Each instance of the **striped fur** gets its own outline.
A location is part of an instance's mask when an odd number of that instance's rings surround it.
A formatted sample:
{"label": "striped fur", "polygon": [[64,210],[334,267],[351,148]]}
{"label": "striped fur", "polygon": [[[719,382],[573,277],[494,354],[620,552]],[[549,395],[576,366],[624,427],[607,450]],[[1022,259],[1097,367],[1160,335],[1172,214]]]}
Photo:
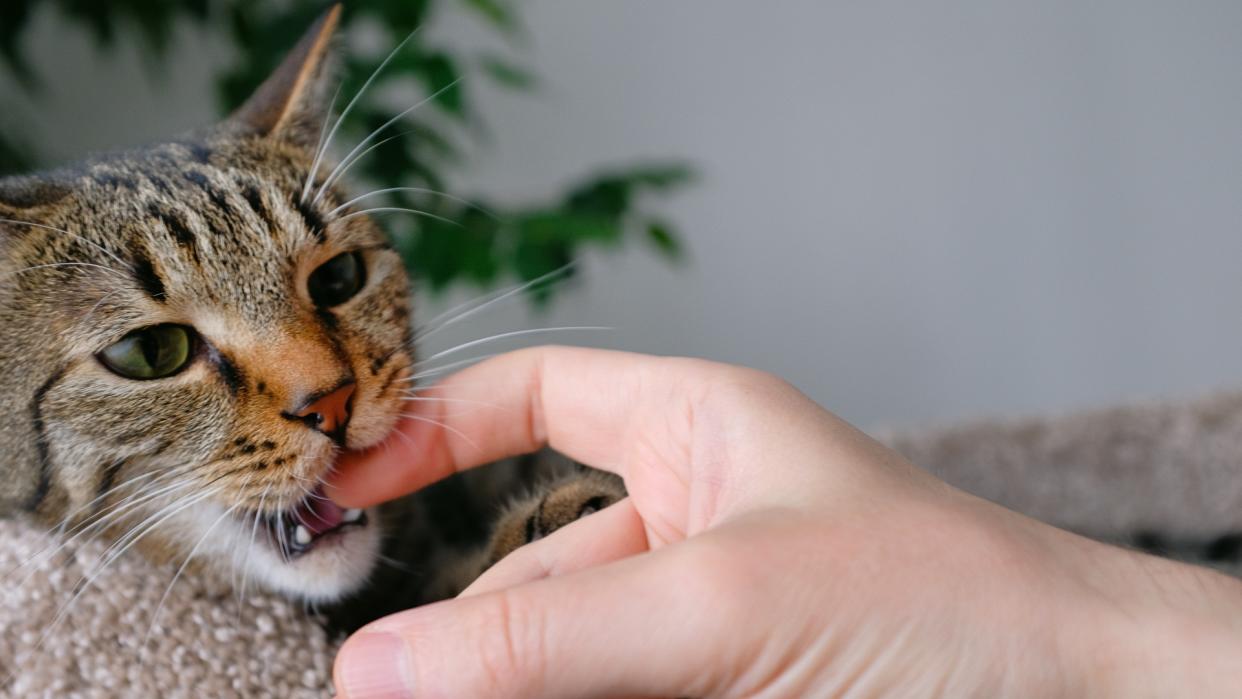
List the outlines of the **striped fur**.
{"label": "striped fur", "polygon": [[[156,560],[186,560],[299,597],[335,601],[368,581],[392,591],[390,605],[403,605],[454,592],[497,557],[537,534],[543,534],[621,495],[616,482],[571,478],[514,507],[487,548],[481,546],[493,502],[507,495],[496,484],[512,481],[513,468],[443,486],[371,514],[375,523],[350,530],[325,551],[286,561],[257,537],[259,513],[287,511],[327,474],[341,446],[357,450],[382,442],[399,419],[414,360],[409,283],[401,260],[379,228],[366,216],[331,213],[349,199],[335,184],[320,198],[303,196],[308,177],[326,178],[331,167],[313,168],[330,90],[329,41],[338,10],[331,10],[308,34],[281,67],[234,116],[213,128],[139,150],[98,157],[71,168],[0,181],[0,451],[0,514],[28,513],[50,526],[116,538],[119,547],[131,541]],[[193,327],[202,340],[189,367],[159,380],[128,380],[106,369],[97,354],[135,329],[169,323]],[[367,278],[359,294],[335,308],[316,308],[306,288],[310,273],[337,254],[360,252]],[[351,381],[356,385],[343,446],[291,416],[297,406]],[[425,571],[417,575],[376,572],[384,528],[386,553]],[[351,626],[386,608],[345,604]],[[548,492],[560,503],[543,507]]]}
{"label": "striped fur", "polygon": [[[302,401],[344,382],[356,381],[346,447],[363,448],[383,440],[399,417],[403,385],[413,363],[409,285],[402,261],[378,227],[366,217],[334,218],[327,213],[346,200],[335,188],[316,204],[304,203],[302,193],[326,111],[327,41],[335,15],[320,22],[275,75],[237,115],[214,128],[131,152],[102,156],[65,170],[0,181],[0,382],[0,447],[8,456],[0,465],[0,511],[27,511],[48,524],[71,527],[101,513],[125,513],[110,520],[113,534],[127,531],[165,506],[211,490],[214,495],[149,531],[140,546],[156,557],[183,557],[202,535],[201,521],[235,507],[237,544],[256,513],[291,507],[330,469],[338,447],[329,438],[286,416]],[[128,380],[105,369],[96,354],[133,330],[164,323],[192,326],[203,340],[190,367],[172,377],[150,381]],[[322,310],[310,302],[305,282],[313,269],[342,252],[360,251],[366,267],[366,287],[343,305]],[[304,584],[293,575],[269,584],[312,596],[333,596],[356,585],[372,566],[378,535],[371,534],[359,556],[343,555],[297,574],[311,578],[348,559],[359,567],[324,584]],[[162,486],[181,486],[126,513],[119,504],[146,491],[124,487],[143,478]]]}

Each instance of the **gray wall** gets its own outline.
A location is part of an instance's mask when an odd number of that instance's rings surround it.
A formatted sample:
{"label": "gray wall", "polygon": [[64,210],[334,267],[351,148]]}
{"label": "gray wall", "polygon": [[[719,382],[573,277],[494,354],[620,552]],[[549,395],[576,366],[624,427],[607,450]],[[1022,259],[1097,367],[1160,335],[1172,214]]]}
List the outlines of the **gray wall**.
{"label": "gray wall", "polygon": [[[463,187],[503,199],[548,194],[593,164],[681,156],[700,164],[702,181],[667,207],[688,238],[692,258],[681,268],[669,267],[641,249],[585,258],[586,279],[548,316],[531,316],[512,304],[433,339],[436,350],[486,333],[546,325],[601,323],[618,329],[602,336],[566,335],[563,339],[646,351],[706,356],[782,373],[824,404],[863,424],[943,421],[968,414],[1023,413],[1242,385],[1242,4],[1230,0],[1175,3],[1134,0],[934,3],[682,0],[543,0],[530,2],[531,58],[547,80],[539,97],[482,93],[495,139],[476,153]],[[46,21],[39,48],[58,63],[56,89],[33,113],[67,157],[86,147],[142,141],[198,124],[209,101],[206,77],[224,54],[186,36],[174,81],[148,89],[135,58],[104,62]],[[485,34],[464,17],[450,17],[433,29],[444,41],[483,42]],[[0,100],[13,105],[12,88],[0,82]]]}

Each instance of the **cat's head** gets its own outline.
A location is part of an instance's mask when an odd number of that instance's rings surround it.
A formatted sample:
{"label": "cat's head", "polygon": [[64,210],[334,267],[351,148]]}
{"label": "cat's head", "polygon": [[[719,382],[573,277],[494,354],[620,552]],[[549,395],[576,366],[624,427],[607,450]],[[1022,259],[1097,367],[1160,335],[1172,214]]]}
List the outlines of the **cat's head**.
{"label": "cat's head", "polygon": [[43,521],[91,536],[105,530],[121,550],[133,542],[150,555],[178,562],[187,558],[296,596],[330,600],[360,586],[376,561],[380,537],[374,516],[331,506],[317,489],[342,449],[362,449],[384,440],[399,417],[413,361],[408,282],[400,257],[366,215],[350,216],[339,190],[315,194],[331,168],[321,165],[308,186],[332,92],[326,58],[339,11],[325,14],[275,73],[238,112],[217,127],[184,139],[94,160],[57,172],[0,181],[0,394],[0,511],[28,510]]}

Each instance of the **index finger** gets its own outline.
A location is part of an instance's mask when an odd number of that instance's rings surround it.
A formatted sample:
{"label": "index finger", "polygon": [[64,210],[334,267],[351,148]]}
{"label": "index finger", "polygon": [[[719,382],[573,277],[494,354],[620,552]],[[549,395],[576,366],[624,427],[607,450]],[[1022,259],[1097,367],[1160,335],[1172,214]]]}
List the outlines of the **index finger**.
{"label": "index finger", "polygon": [[[661,413],[677,414],[676,402],[688,399],[679,389],[690,365],[709,365],[695,360],[676,360],[622,352],[564,347],[543,347],[517,351],[487,360],[445,379],[425,401],[410,401],[415,408],[384,443],[367,451],[346,455],[328,487],[330,498],[346,507],[364,507],[411,492],[459,471],[549,446],[578,461],[623,475],[621,454],[628,446],[627,435],[635,435],[635,419],[640,407],[656,405]],[[688,438],[688,428],[680,434],[666,434],[660,442],[672,446]]]}

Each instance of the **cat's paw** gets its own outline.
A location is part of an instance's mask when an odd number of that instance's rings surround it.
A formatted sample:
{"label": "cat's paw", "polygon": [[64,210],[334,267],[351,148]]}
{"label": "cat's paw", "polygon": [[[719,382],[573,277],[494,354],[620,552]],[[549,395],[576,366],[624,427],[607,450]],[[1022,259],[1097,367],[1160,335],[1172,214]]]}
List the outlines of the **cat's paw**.
{"label": "cat's paw", "polygon": [[540,489],[532,496],[519,501],[509,508],[497,523],[488,550],[487,560],[489,566],[519,547],[544,537],[578,519],[605,508],[627,496],[622,481],[614,475],[592,470],[587,470],[561,478]]}

